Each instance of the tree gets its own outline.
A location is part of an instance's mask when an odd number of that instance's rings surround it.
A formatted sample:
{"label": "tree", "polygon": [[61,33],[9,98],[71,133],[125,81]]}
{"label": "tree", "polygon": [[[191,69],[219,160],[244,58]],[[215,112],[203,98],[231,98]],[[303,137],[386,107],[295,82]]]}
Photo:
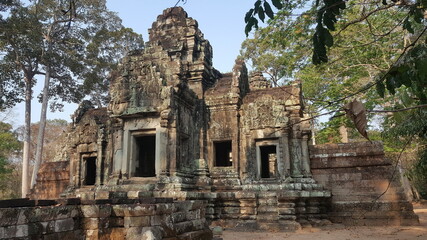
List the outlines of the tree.
{"label": "tree", "polygon": [[[286,49],[275,52],[280,54],[274,59],[269,60],[268,64],[273,65],[285,64],[289,66],[281,75],[291,79],[297,79],[301,81],[305,97],[310,103],[307,110],[315,114],[320,111],[342,111],[344,103],[352,98],[357,98],[365,104],[367,109],[381,108],[392,102],[395,97],[391,96],[381,100],[375,92],[375,85],[380,77],[395,64],[397,58],[406,52],[408,45],[413,44],[414,39],[408,38],[409,31],[403,31],[401,26],[397,23],[404,21],[407,17],[405,12],[395,8],[391,8],[372,14],[362,22],[357,21],[367,12],[372,12],[376,7],[368,4],[346,9],[341,16],[341,21],[334,25],[339,33],[334,36],[335,45],[329,49],[329,63],[318,65],[311,64],[310,60],[311,56],[310,51],[312,47],[309,36],[313,34],[316,24],[316,6],[304,11],[296,8],[301,6],[285,3],[273,20],[269,21],[268,26],[255,31],[255,40],[248,40],[243,45],[243,56],[255,62],[251,56],[244,53],[249,42],[251,49],[262,49],[261,56],[273,51],[264,49]],[[414,25],[414,32],[422,32],[422,25]],[[281,59],[290,59],[294,64],[289,64]],[[354,5],[358,1],[347,2]],[[417,59],[418,64],[424,62]],[[258,63],[257,67],[264,67]],[[297,16],[294,12],[300,12]],[[336,130],[328,132],[339,132]],[[418,41],[417,46],[421,46]],[[342,120],[336,122],[346,122]],[[339,126],[335,124],[331,126]]]}
{"label": "tree", "polygon": [[[336,30],[336,25],[340,18],[343,11],[358,8],[362,6],[363,10],[363,14],[353,21],[347,22],[345,28],[355,23],[359,23],[365,21],[370,17],[381,11],[386,11],[390,9],[399,9],[403,10],[405,14],[405,18],[400,21],[396,22],[396,25],[400,25],[409,32],[414,33],[413,24],[422,22],[424,18],[424,13],[427,7],[427,2],[424,0],[406,1],[382,0],[368,2],[364,1],[327,0],[320,1],[315,0],[316,12],[316,24],[313,36],[313,51],[312,60],[314,64],[320,64],[328,61],[327,48],[334,46],[334,38],[330,32]],[[245,30],[246,36],[254,28],[258,29],[258,19],[264,22],[265,17],[274,18],[274,13],[269,3],[269,0],[256,0],[254,4],[254,8],[250,9],[246,14],[245,19],[246,25]],[[271,0],[272,4],[279,10],[283,8],[284,5],[282,0]],[[366,5],[370,8],[365,9]]]}
{"label": "tree", "polygon": [[[117,60],[110,62],[112,58],[105,57],[122,52],[118,49],[107,48],[109,39],[98,40],[99,32],[105,32],[109,33],[124,31],[119,18],[113,13],[107,10],[104,1],[87,0],[81,1],[67,0],[57,1],[43,0],[34,2],[26,6],[20,5],[12,8],[8,17],[2,21],[2,31],[0,37],[2,44],[1,50],[4,54],[0,64],[4,66],[11,65],[10,71],[15,78],[9,82],[18,82],[23,78],[25,83],[26,119],[26,136],[24,142],[24,158],[23,171],[27,171],[29,155],[30,129],[30,118],[32,90],[35,80],[35,75],[43,75],[46,79],[41,97],[42,101],[41,127],[38,136],[36,163],[33,174],[32,185],[34,184],[42,154],[44,129],[48,100],[52,99],[52,108],[62,107],[58,100],[70,102],[79,102],[86,93],[90,93],[92,89],[101,78],[95,79],[91,85],[83,85],[81,80],[93,76],[98,76],[94,72],[100,69],[117,64]],[[127,29],[128,33],[125,38],[131,36],[138,41],[132,47],[141,47],[142,37]],[[23,173],[23,197],[28,190],[25,185],[28,174]],[[95,54],[90,54],[97,48],[101,49]]]}
{"label": "tree", "polygon": [[21,144],[18,140],[16,134],[12,130],[12,126],[9,124],[0,121],[0,199],[12,197],[18,197],[10,193],[12,192],[7,189],[11,187],[8,185],[10,179],[13,179],[12,175],[14,174],[14,170],[13,165],[10,160],[14,155],[18,153],[19,149],[21,149]]}

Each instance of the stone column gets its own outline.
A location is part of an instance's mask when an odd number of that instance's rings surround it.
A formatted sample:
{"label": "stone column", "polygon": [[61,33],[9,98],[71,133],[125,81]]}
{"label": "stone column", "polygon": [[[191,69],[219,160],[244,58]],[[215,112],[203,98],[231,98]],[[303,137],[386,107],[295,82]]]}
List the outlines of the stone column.
{"label": "stone column", "polygon": [[[283,153],[280,157],[282,158],[279,160],[283,161],[283,172],[280,173],[282,177],[286,178],[287,177],[291,176],[291,164],[290,155],[289,140],[289,136],[287,132],[283,132],[282,135],[281,141],[279,143],[281,144],[282,152]],[[279,170],[281,170],[281,168],[279,165]]]}
{"label": "stone column", "polygon": [[302,172],[305,178],[306,177],[310,177],[312,176],[310,166],[310,162],[308,148],[308,136],[306,135],[304,135],[301,140],[302,140],[301,142],[302,160]]}
{"label": "stone column", "polygon": [[160,127],[156,132],[156,175],[169,175],[168,167],[168,131],[166,128]]}
{"label": "stone column", "polygon": [[292,141],[291,150],[292,157],[291,160],[291,176],[296,178],[303,177],[302,173],[301,172],[301,163],[302,159],[301,146],[301,140],[296,138],[294,138],[290,141]]}
{"label": "stone column", "polygon": [[102,164],[104,156],[103,155],[103,142],[104,128],[100,128],[98,132],[97,147],[97,151],[96,170],[96,175],[95,184],[96,186],[100,186],[101,184],[102,166],[104,164]]}
{"label": "stone column", "polygon": [[169,130],[168,149],[167,151],[169,152],[169,173],[176,173],[177,169],[177,157],[178,159],[177,152],[177,129],[174,127]]}
{"label": "stone column", "polygon": [[130,166],[129,162],[130,162],[132,158],[131,153],[132,142],[131,140],[132,137],[130,132],[129,129],[125,129],[123,132],[123,156],[121,159],[121,164],[120,162],[122,176],[130,177],[130,171],[129,166]]}

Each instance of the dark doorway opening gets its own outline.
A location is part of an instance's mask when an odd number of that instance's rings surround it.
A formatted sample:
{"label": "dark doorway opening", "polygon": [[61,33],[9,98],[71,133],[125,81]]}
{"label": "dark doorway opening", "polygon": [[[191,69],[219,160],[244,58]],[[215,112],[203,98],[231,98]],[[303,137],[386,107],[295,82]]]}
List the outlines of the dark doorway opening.
{"label": "dark doorway opening", "polygon": [[226,141],[222,142],[218,142],[214,143],[215,153],[215,166],[220,167],[226,167],[231,166],[233,165],[232,158],[232,142],[230,141]]}
{"label": "dark doorway opening", "polygon": [[154,134],[149,136],[142,136],[136,138],[137,152],[136,166],[135,173],[134,177],[156,177],[155,168],[155,152],[156,146],[155,141],[156,139]]}
{"label": "dark doorway opening", "polygon": [[267,146],[259,146],[260,150],[261,164],[261,178],[274,178],[276,177],[277,165],[276,146],[274,145],[271,145]]}
{"label": "dark doorway opening", "polygon": [[86,172],[84,180],[84,185],[95,185],[96,179],[96,161],[97,157],[87,157],[89,158],[85,158]]}

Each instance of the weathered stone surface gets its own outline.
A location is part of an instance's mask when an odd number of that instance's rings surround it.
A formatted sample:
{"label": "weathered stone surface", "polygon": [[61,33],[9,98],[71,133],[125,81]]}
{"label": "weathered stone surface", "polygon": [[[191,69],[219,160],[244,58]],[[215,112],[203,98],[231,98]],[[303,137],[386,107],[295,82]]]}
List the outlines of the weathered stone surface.
{"label": "weathered stone surface", "polygon": [[[209,236],[210,231],[206,223],[204,216],[204,204],[198,204],[199,201],[189,201],[185,205],[181,202],[150,204],[131,204],[115,205],[111,206],[102,204],[98,205],[92,205],[54,206],[31,208],[20,208],[12,209],[8,208],[0,209],[0,216],[5,216],[12,213],[22,213],[22,217],[29,214],[29,218],[18,217],[14,222],[7,218],[0,219],[0,239],[9,239],[13,238],[32,239],[158,239],[169,238],[184,239],[178,236],[184,234],[186,239],[193,239],[188,237],[195,236],[195,239],[204,239],[208,240],[212,238],[200,238],[199,236]],[[173,216],[176,219],[180,218],[180,223],[173,222]],[[159,214],[154,210],[158,207],[162,209]],[[188,210],[186,211],[177,212],[179,208]],[[195,232],[190,234],[185,235],[187,232]],[[41,216],[33,216],[38,213]],[[148,208],[150,214],[147,215]],[[180,207],[175,206],[176,203]]]}
{"label": "weathered stone surface", "polygon": [[126,228],[133,227],[143,227],[150,226],[151,224],[151,216],[137,216],[135,217],[124,217],[124,225]]}
{"label": "weathered stone surface", "polygon": [[[62,190],[62,197],[81,197],[80,205],[44,208],[49,211],[16,212],[17,219],[12,219],[13,211],[2,213],[5,217],[4,227],[15,227],[39,221],[47,224],[43,231],[55,236],[84,229],[89,239],[107,238],[114,233],[108,229],[117,229],[115,235],[130,239],[158,237],[157,230],[166,238],[193,239],[211,239],[211,234],[206,225],[206,218],[215,225],[228,226],[249,226],[256,229],[294,230],[300,227],[320,224],[328,216],[331,220],[366,224],[376,221],[385,224],[409,223],[415,219],[411,208],[399,209],[392,203],[405,200],[398,179],[390,182],[387,176],[394,169],[385,157],[380,143],[354,143],[347,145],[309,146],[312,127],[304,110],[300,85],[297,80],[283,87],[272,87],[260,72],[249,75],[243,60],[237,59],[231,73],[219,73],[212,65],[212,48],[199,29],[197,21],[189,17],[181,7],[167,9],[160,15],[149,30],[149,40],[143,49],[130,52],[121,62],[110,84],[110,102],[107,108],[94,109],[91,103],[84,101],[75,112],[64,146],[59,154],[64,162],[45,164],[33,198],[52,198],[46,191],[52,186],[57,197]],[[361,218],[354,218],[357,209],[363,209],[389,186],[391,190],[381,196],[382,206]],[[361,203],[351,210],[339,204],[351,202]],[[70,219],[75,220],[74,224],[62,225]],[[34,204],[29,200],[22,200],[21,204]],[[187,201],[174,202],[174,198]],[[48,165],[54,169],[49,173]]]}

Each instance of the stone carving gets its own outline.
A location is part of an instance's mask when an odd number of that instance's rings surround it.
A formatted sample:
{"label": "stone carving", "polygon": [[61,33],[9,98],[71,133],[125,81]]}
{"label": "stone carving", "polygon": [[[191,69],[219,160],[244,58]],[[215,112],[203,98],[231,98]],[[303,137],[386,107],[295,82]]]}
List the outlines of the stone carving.
{"label": "stone carving", "polygon": [[106,199],[115,194],[121,194],[123,198],[153,197],[158,198],[166,197],[184,200],[203,200],[207,203],[206,216],[210,222],[231,226],[240,225],[262,229],[279,229],[296,230],[303,224],[314,224],[327,217],[326,204],[332,193],[316,182],[311,174],[309,154],[310,124],[305,118],[299,85],[272,87],[260,73],[255,73],[249,78],[244,62],[238,59],[231,73],[219,73],[212,65],[212,48],[197,26],[197,21],[189,17],[181,7],[165,9],[149,31],[150,37],[144,50],[134,52],[125,57],[110,87],[111,101],[107,109],[93,109],[79,108],[75,115],[74,125],[70,130],[68,147],[70,183],[63,196],[87,199]]}

